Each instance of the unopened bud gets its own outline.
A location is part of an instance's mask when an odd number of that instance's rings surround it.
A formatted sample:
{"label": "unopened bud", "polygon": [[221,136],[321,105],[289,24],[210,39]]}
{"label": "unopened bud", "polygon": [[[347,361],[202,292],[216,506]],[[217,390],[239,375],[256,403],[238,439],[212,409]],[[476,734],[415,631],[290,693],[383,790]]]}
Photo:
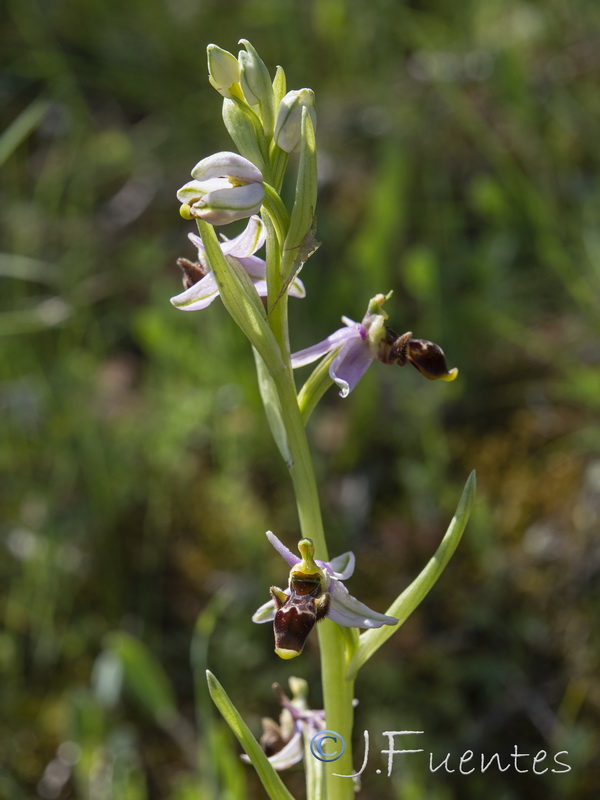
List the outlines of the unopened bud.
{"label": "unopened bud", "polygon": [[207,46],[207,55],[209,75],[209,82],[220,94],[227,98],[231,98],[235,96],[240,96],[241,92],[239,87],[240,79],[240,64],[233,54],[213,44]]}
{"label": "unopened bud", "polygon": [[284,96],[279,105],[274,134],[274,140],[281,149],[289,153],[296,149],[300,143],[302,122],[302,109],[306,106],[313,124],[313,128],[316,127],[316,112],[314,106],[314,93],[311,89],[306,88],[290,91]]}
{"label": "unopened bud", "polygon": [[241,86],[246,100],[251,106],[259,105],[259,115],[262,121],[264,133],[268,136],[272,135],[274,120],[274,97],[271,79],[267,68],[255,49],[247,40],[241,38],[240,43],[247,49],[240,51],[238,59],[241,67]]}

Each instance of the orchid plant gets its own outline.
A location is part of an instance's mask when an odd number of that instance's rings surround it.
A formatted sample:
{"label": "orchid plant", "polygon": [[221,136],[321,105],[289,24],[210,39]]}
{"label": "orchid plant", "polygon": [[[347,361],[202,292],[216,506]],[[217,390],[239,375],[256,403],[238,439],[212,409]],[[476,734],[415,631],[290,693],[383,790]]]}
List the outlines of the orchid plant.
{"label": "orchid plant", "polygon": [[[474,495],[474,475],[470,476],[452,522],[439,547],[419,576],[381,614],[350,595],[344,584],[355,572],[355,557],[350,551],[330,560],[306,430],[308,418],[328,388],[336,383],[342,397],[348,396],[373,361],[402,366],[410,363],[428,379],[455,380],[457,369],[448,369],[442,348],[432,342],[394,333],[387,325],[383,305],[391,296],[378,293],[370,300],[361,323],[342,317],[343,326],[319,343],[292,353],[288,323],[288,297],[303,299],[307,293],[298,275],[317,248],[315,213],[317,198],[316,112],[311,89],[287,91],[285,71],[278,66],[273,79],[250,41],[240,40],[244,48],[237,57],[213,44],[208,46],[209,83],[223,96],[223,121],[239,153],[226,151],[203,158],[192,170],[192,179],[177,192],[182,218],[195,221],[198,231],[187,234],[197,250],[197,261],[180,258],[184,289],[170,300],[178,310],[201,310],[219,298],[248,340],[255,356],[259,388],[270,429],[291,476],[297,505],[299,532],[298,557],[270,531],[266,537],[290,567],[287,588],[270,587],[270,599],[251,618],[258,623],[273,621],[275,658],[298,658],[314,627],[319,638],[324,710],[309,710],[306,683],[291,678],[292,701],[277,688],[283,711],[280,725],[268,719],[260,746],[214,675],[207,673],[210,695],[244,748],[271,799],[292,798],[277,772],[304,758],[308,800],[351,800],[357,788],[345,777],[354,773],[351,748],[355,676],[373,654],[400,626],[433,586],[458,544],[469,515]],[[345,753],[333,764],[326,764],[310,755],[310,737],[326,728],[337,733],[345,744]],[[292,208],[287,208],[280,195],[291,152],[298,152]],[[246,230],[234,238],[218,237],[215,229],[247,218]],[[298,392],[292,370],[317,361],[316,367]],[[265,246],[265,258],[255,254]]]}

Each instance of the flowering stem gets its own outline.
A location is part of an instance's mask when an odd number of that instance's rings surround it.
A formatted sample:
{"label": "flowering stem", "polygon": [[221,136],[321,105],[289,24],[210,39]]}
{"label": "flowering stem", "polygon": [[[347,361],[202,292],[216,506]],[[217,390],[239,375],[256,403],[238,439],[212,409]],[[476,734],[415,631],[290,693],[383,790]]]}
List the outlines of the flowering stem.
{"label": "flowering stem", "polygon": [[[326,800],[351,800],[354,796],[353,782],[347,778],[336,778],[332,773],[348,775],[353,772],[351,743],[353,712],[354,681],[346,678],[348,660],[346,653],[344,637],[339,627],[328,619],[318,625],[321,661],[323,694],[327,728],[336,731],[344,740],[346,748],[342,757],[326,768]],[[292,460],[290,472],[295,494],[302,536],[313,540],[315,547],[315,557],[325,561],[329,560],[323,525],[315,475],[303,421],[298,404],[291,370],[282,370],[272,377],[277,389]]]}

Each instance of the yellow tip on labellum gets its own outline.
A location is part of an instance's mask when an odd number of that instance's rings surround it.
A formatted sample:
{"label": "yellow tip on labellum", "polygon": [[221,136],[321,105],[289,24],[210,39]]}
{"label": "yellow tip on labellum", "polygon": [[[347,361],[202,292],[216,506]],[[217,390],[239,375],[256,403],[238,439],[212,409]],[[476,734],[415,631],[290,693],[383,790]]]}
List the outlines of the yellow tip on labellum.
{"label": "yellow tip on labellum", "polygon": [[191,207],[187,204],[182,204],[179,210],[180,216],[184,219],[188,221],[194,219],[193,215],[191,213]]}
{"label": "yellow tip on labellum", "polygon": [[441,376],[441,379],[447,382],[451,382],[453,381],[458,377],[459,371],[457,368],[452,368],[452,369],[448,371],[445,375]]}
{"label": "yellow tip on labellum", "polygon": [[282,659],[287,660],[294,658],[300,655],[300,652],[294,650],[279,648],[275,648],[274,652]]}

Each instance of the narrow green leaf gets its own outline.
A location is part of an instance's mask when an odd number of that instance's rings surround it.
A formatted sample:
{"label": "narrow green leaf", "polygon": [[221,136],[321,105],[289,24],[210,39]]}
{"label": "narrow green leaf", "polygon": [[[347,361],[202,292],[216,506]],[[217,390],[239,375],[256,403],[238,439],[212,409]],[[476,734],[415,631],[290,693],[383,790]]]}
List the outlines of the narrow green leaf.
{"label": "narrow green leaf", "polygon": [[248,274],[235,258],[226,258],[221,249],[213,227],[202,220],[198,220],[197,225],[225,307],[260,355],[270,373],[275,374],[285,369],[277,343],[266,321],[266,312]]}
{"label": "narrow green leaf", "polygon": [[443,539],[434,555],[419,575],[391,605],[385,613],[399,619],[395,626],[387,626],[377,629],[372,629],[360,635],[358,648],[350,662],[348,669],[348,679],[354,678],[359,670],[368,660],[401,626],[429,592],[443,571],[457,547],[466,526],[474,501],[476,485],[475,471],[468,478],[455,514]]}
{"label": "narrow green leaf", "polygon": [[259,353],[253,348],[256,365],[259,389],[265,412],[273,437],[281,455],[288,467],[293,466],[293,460],[288,441],[286,429],[283,420],[279,398],[276,387]]}
{"label": "narrow green leaf", "polygon": [[288,791],[277,773],[269,762],[264,752],[228,696],[223,687],[212,673],[206,670],[209,691],[213,701],[245,751],[254,767],[266,791],[271,800],[294,800],[293,796]]}

